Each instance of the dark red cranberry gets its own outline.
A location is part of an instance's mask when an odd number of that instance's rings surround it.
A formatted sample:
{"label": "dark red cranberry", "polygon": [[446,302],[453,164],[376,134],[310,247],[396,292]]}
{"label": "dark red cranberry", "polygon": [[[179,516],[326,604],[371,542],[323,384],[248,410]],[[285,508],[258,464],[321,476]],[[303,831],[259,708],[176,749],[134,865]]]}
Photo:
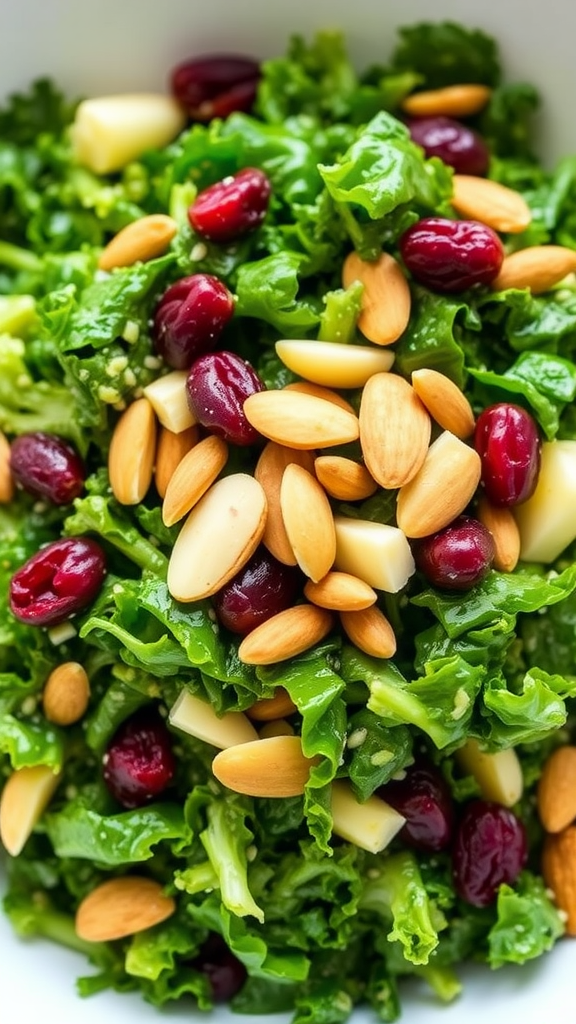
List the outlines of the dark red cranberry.
{"label": "dark red cranberry", "polygon": [[187,111],[190,118],[196,121],[207,122],[216,117],[224,118],[234,111],[250,111],[254,102],[260,77],[260,68],[258,63],[252,59],[232,54],[212,54],[184,61],[173,70],[171,78],[171,89],[174,96]]}
{"label": "dark red cranberry", "polygon": [[191,962],[191,966],[205,975],[209,981],[212,997],[215,1003],[227,1003],[240,991],[247,977],[247,972],[245,967],[231,951],[220,936],[213,933],[203,945],[197,957]]}
{"label": "dark red cranberry", "polygon": [[496,898],[499,886],[504,883],[513,885],[527,860],[527,843],[525,829],[519,818],[510,810],[496,803],[479,800],[474,800],[466,806],[456,829],[452,855],[454,883],[459,896],[468,903],[480,907],[489,905]]}
{"label": "dark red cranberry", "polygon": [[231,242],[258,228],[266,216],[271,192],[271,184],[265,173],[257,168],[245,168],[233,176],[223,179],[199,193],[188,211],[188,218],[193,229],[205,239],[219,243]]}
{"label": "dark red cranberry", "polygon": [[10,467],[14,479],[29,493],[58,505],[66,505],[81,494],[84,486],[85,472],[83,463],[75,448],[61,437],[43,432],[33,432],[17,436],[11,444]]}
{"label": "dark red cranberry", "polygon": [[508,507],[522,503],[532,495],[537,485],[541,460],[541,443],[537,426],[532,416],[522,407],[509,403],[497,403],[485,409],[478,417],[474,435],[474,445],[481,459],[482,467],[481,481],[487,496],[494,505]]}
{"label": "dark red cranberry", "polygon": [[251,365],[233,352],[220,351],[202,356],[194,362],[189,371],[186,386],[189,407],[198,422],[223,439],[237,445],[244,446],[253,444],[261,437],[248,421],[243,410],[243,404],[249,396],[266,388]]}
{"label": "dark red cranberry", "polygon": [[420,220],[407,230],[400,239],[400,251],[406,267],[417,281],[433,290],[445,293],[461,292],[476,285],[489,284],[498,275],[504,256],[503,245],[498,235],[490,228],[479,222],[471,220],[454,220],[438,217],[431,217]]}
{"label": "dark red cranberry", "polygon": [[472,517],[460,516],[449,525],[436,533],[413,543],[412,548],[417,568],[422,572],[433,586],[444,589],[463,591],[467,590],[479,583],[487,574],[492,564],[495,554],[495,547],[492,535],[484,525]]}
{"label": "dark red cranberry", "polygon": [[172,369],[187,369],[195,359],[214,348],[224,328],[234,313],[234,301],[232,295],[219,279],[211,275],[199,273],[183,278],[168,288],[159,301],[154,316],[152,331],[156,351]]}
{"label": "dark red cranberry", "polygon": [[103,761],[103,778],[109,791],[124,808],[131,809],[145,805],[161,794],[172,782],[175,772],[175,761],[172,749],[172,739],[165,723],[156,707],[147,706],[139,710],[123,722],[108,745]]}
{"label": "dark red cranberry", "polygon": [[232,632],[244,636],[272,616],[293,605],[302,582],[302,576],[298,569],[281,563],[263,547],[259,547],[252,557],[233,579],[228,582],[213,598],[214,607],[221,623]]}
{"label": "dark red cranberry", "polygon": [[478,133],[456,120],[443,116],[413,118],[407,122],[412,139],[424,149],[427,158],[436,157],[440,159],[457,173],[478,176],[485,176],[489,167],[490,153],[487,145]]}
{"label": "dark red cranberry", "polygon": [[378,795],[407,819],[399,834],[399,838],[406,844],[418,849],[436,851],[444,849],[448,846],[452,838],[454,814],[452,797],[448,785],[438,770],[434,766],[423,763],[416,763],[406,769],[406,776],[400,780],[392,780],[378,789]]}
{"label": "dark red cranberry", "polygon": [[96,541],[88,537],[79,536],[59,539],[47,545],[29,559],[12,577],[9,592],[10,607],[15,617],[26,624],[38,626],[52,626],[64,621],[90,604],[96,596],[103,582],[106,569],[104,552]]}

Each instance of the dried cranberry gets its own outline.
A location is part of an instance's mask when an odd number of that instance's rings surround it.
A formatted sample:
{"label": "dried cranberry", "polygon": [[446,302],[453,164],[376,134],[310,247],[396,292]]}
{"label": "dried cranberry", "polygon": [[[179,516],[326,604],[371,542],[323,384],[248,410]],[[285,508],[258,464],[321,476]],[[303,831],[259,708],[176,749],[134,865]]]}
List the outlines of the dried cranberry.
{"label": "dried cranberry", "polygon": [[243,404],[250,395],[266,389],[263,383],[251,365],[233,352],[221,351],[202,356],[194,362],[189,372],[186,385],[189,406],[197,421],[225,440],[237,445],[244,446],[253,444],[261,437],[248,421],[243,410]]}
{"label": "dried cranberry", "polygon": [[522,822],[512,811],[496,803],[480,800],[475,800],[467,805],[457,826],[452,854],[454,884],[460,897],[468,903],[480,907],[489,905],[496,898],[499,886],[504,883],[512,886],[527,861],[527,843],[525,830]]}
{"label": "dried cranberry", "polygon": [[127,810],[145,805],[163,792],[172,781],[175,773],[175,761],[172,749],[172,738],[156,707],[148,706],[139,710],[123,722],[108,745],[103,761],[103,779],[114,798]]}
{"label": "dried cranberry", "polygon": [[47,545],[29,559],[12,577],[9,596],[10,607],[15,617],[26,624],[40,626],[52,626],[64,621],[90,604],[100,590],[106,571],[104,552],[96,541],[88,537],[78,536],[57,540]]}
{"label": "dried cranberry", "polygon": [[425,850],[438,851],[446,848],[451,841],[453,828],[454,814],[452,797],[448,785],[438,770],[430,764],[416,763],[406,769],[405,778],[397,780],[392,780],[378,790],[378,795],[407,819],[399,834],[399,838],[412,847]]}
{"label": "dried cranberry", "polygon": [[424,149],[427,158],[437,157],[460,174],[483,176],[487,173],[490,157],[488,146],[477,132],[458,121],[444,116],[433,116],[412,119],[407,123],[412,139]]}
{"label": "dried cranberry", "polygon": [[259,64],[253,59],[232,54],[212,54],[184,61],[172,71],[171,82],[172,93],[187,111],[192,120],[207,122],[216,117],[224,118],[234,111],[248,111],[252,108],[256,95],[260,74]]}
{"label": "dried cranberry", "polygon": [[13,477],[26,491],[40,498],[44,498],[57,505],[66,505],[81,494],[84,486],[85,472],[83,463],[75,448],[61,437],[43,432],[31,432],[19,436],[11,443],[10,466]]}
{"label": "dried cranberry", "polygon": [[487,496],[494,505],[508,507],[523,503],[533,494],[538,480],[541,458],[541,443],[537,426],[532,416],[522,407],[509,403],[497,403],[483,410],[477,420],[474,436],[474,445],[481,459],[481,481]]}
{"label": "dried cranberry", "polygon": [[434,290],[445,293],[459,292],[480,284],[489,284],[498,275],[504,256],[503,245],[498,235],[488,226],[474,220],[454,220],[438,217],[423,218],[409,228],[400,238],[400,251],[405,264],[415,280]]}
{"label": "dried cranberry", "polygon": [[465,591],[478,584],[486,575],[492,564],[495,554],[495,548],[493,536],[484,525],[472,517],[460,516],[449,525],[436,533],[413,543],[412,548],[417,568],[422,572],[433,586],[450,590]]}
{"label": "dried cranberry", "polygon": [[158,303],[154,316],[152,331],[156,351],[172,369],[187,369],[195,359],[214,348],[224,328],[234,313],[234,300],[227,288],[218,278],[207,274],[195,274],[177,281],[165,291]]}
{"label": "dried cranberry", "polygon": [[191,965],[194,969],[204,974],[209,981],[212,997],[215,1003],[223,1003],[228,1002],[240,991],[247,977],[247,971],[243,964],[231,951],[220,936],[212,933],[202,947],[197,957],[192,960]]}
{"label": "dried cranberry", "polygon": [[257,168],[246,168],[234,175],[217,182],[198,194],[193,204],[189,207],[188,216],[192,228],[200,235],[208,240],[219,243],[230,242],[256,229],[263,221],[267,213],[271,191],[271,184],[265,173]]}
{"label": "dried cranberry", "polygon": [[294,567],[282,564],[264,548],[260,547],[242,569],[213,598],[214,607],[221,623],[232,632],[244,636],[264,621],[293,604],[302,581],[301,572]]}

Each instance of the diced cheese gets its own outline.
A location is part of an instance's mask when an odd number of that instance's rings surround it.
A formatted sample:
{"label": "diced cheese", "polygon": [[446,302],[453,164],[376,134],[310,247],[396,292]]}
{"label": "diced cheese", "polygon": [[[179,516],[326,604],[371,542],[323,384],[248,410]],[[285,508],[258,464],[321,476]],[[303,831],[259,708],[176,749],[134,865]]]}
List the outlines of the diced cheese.
{"label": "diced cheese", "polygon": [[227,712],[220,718],[208,703],[193,695],[184,689],[174,703],[169,713],[169,721],[172,726],[220,749],[224,749],[239,744],[258,740],[258,734],[249,719],[241,712]]}
{"label": "diced cheese", "polygon": [[186,384],[187,374],[185,370],[175,370],[157,379],[143,389],[144,394],[154,409],[161,425],[177,435],[197,422],[189,407],[186,392]]}
{"label": "diced cheese", "polygon": [[333,832],[342,838],[371,853],[378,853],[389,844],[405,823],[405,818],[379,797],[371,796],[363,804],[357,799],[348,783],[343,780],[335,780],[331,787],[331,809],[333,820]]}
{"label": "diced cheese", "polygon": [[576,440],[563,440],[542,443],[541,467],[536,490],[530,499],[513,509],[520,533],[521,543],[521,560],[548,563],[554,561],[576,537]]}
{"label": "diced cheese", "polygon": [[416,569],[409,543],[404,533],[397,527],[370,521],[336,516],[335,523],[337,547],[334,567],[338,570],[354,575],[378,590],[395,593],[402,589]]}
{"label": "diced cheese", "polygon": [[512,807],[521,798],[523,791],[523,773],[518,756],[513,748],[492,752],[484,752],[476,739],[471,738],[454,754],[461,769],[475,778],[480,788],[482,796],[485,800],[495,801],[507,807]]}
{"label": "diced cheese", "polygon": [[79,103],[71,132],[73,150],[76,160],[98,174],[105,174],[118,171],[137,158],[147,149],[162,148],[172,141],[185,126],[186,116],[181,106],[171,96],[154,93],[137,93],[133,94],[112,95],[87,99]]}

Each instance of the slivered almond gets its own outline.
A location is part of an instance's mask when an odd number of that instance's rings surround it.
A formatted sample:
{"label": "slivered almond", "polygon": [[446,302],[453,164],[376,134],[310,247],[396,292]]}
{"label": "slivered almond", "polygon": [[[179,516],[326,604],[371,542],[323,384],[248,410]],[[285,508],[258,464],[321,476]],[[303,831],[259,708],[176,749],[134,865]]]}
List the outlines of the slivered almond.
{"label": "slivered almond", "polygon": [[10,465],[10,458],[11,448],[8,440],[2,431],[0,431],[0,504],[7,504],[13,499],[15,487]]}
{"label": "slivered almond", "polygon": [[362,387],[373,373],[389,371],[394,361],[394,353],[380,348],[312,340],[290,340],[276,341],[276,352],[284,364],[295,373],[311,382],[332,388],[352,389]]}
{"label": "slivered almond", "polygon": [[247,795],[259,797],[280,798],[301,795],[309,778],[311,768],[319,762],[319,758],[304,757],[300,737],[283,735],[258,740],[222,751],[212,761],[212,771],[216,778],[229,789]]}
{"label": "slivered almond", "polygon": [[395,489],[405,484],[415,476],[425,459],[430,441],[431,429],[430,416],[413,388],[401,377],[394,374],[380,373],[370,378],[363,390],[359,414],[360,432],[360,441],[366,466],[373,478],[385,489]]}
{"label": "slivered almond", "polygon": [[282,480],[280,494],[280,505],[287,536],[298,565],[308,578],[317,581],[326,575],[334,561],[336,550],[336,540],[333,516],[329,501],[321,485],[311,473],[292,462],[285,469]]}
{"label": "slivered almond", "polygon": [[98,262],[99,269],[109,271],[116,267],[130,266],[139,261],[144,262],[163,255],[167,250],[177,231],[177,223],[172,217],[162,214],[151,214],[138,219],[127,225],[116,234],[101,252]]}
{"label": "slivered almond", "polygon": [[263,535],[266,519],[266,497],[259,482],[247,474],[237,473],[223,478],[214,483],[190,512],[177,538],[170,557],[167,580],[169,592],[177,601],[192,602],[212,595],[234,576],[253,554]]}
{"label": "slivered almond", "polygon": [[144,396],[149,400],[161,425],[175,433],[179,433],[194,425],[196,421],[188,405],[186,390],[187,371],[174,370],[152,382],[143,389]]}
{"label": "slivered almond", "polygon": [[231,711],[218,716],[210,704],[186,690],[182,690],[169,711],[169,721],[171,726],[220,749],[255,740],[257,736],[256,730],[244,713]]}
{"label": "slivered almond", "polygon": [[410,318],[411,300],[409,285],[399,264],[390,254],[383,252],[378,259],[372,262],[361,259],[356,252],[351,252],[345,259],[342,278],[345,289],[357,281],[362,282],[363,288],[358,326],[363,335],[374,344],[385,346],[392,344],[399,339],[406,329]]}
{"label": "slivered almond", "polygon": [[76,912],[75,929],[79,938],[91,942],[108,942],[138,933],[162,922],[172,915],[176,908],[175,900],[164,893],[160,883],[144,876],[126,875],[107,880],[91,891],[81,902]]}
{"label": "slivered almond", "polygon": [[9,854],[14,857],[18,856],[49,803],[62,776],[46,765],[17,768],[9,777],[5,784],[0,797],[0,840]]}
{"label": "slivered almond", "polygon": [[305,450],[297,450],[269,441],[264,447],[257,462],[254,475],[263,488],[266,495],[268,510],[265,530],[262,540],[267,549],[281,562],[288,565],[297,565],[296,560],[285,529],[280,503],[280,492],[283,475],[287,466],[293,463],[298,465],[312,473],[314,469],[314,461],[313,454]]}
{"label": "slivered almond", "polygon": [[242,641],[238,650],[239,659],[247,664],[260,665],[272,664],[294,657],[320,642],[331,630],[334,623],[333,616],[326,610],[310,604],[300,604],[276,614],[251,631]]}
{"label": "slivered almond", "polygon": [[80,720],[86,712],[90,696],[90,686],[88,676],[83,666],[77,662],[69,661],[57,666],[49,675],[43,690],[42,699],[43,710],[46,718],[55,724],[62,726],[68,726]]}
{"label": "slivered almond", "polygon": [[432,417],[438,425],[454,434],[463,440],[471,436],[475,427],[475,417],[471,406],[464,394],[456,384],[445,375],[435,370],[426,368],[413,371],[411,378],[412,386]]}
{"label": "slivered almond", "polygon": [[295,732],[294,728],[289,722],[284,719],[276,719],[265,723],[261,728],[259,732],[259,739],[265,739],[280,736],[294,736]]}
{"label": "slivered almond", "polygon": [[358,419],[355,415],[340,408],[333,403],[302,392],[284,389],[264,391],[250,395],[244,402],[243,410],[250,424],[265,437],[282,445],[298,449],[308,450],[333,446],[356,440],[359,435]]}
{"label": "slivered almond", "polygon": [[424,90],[413,93],[404,99],[401,104],[402,110],[407,114],[415,117],[438,116],[445,116],[457,118],[471,116],[482,110],[487,104],[491,96],[492,90],[486,85],[474,83],[464,83],[431,90]]}
{"label": "slivered almond", "polygon": [[335,569],[355,575],[376,589],[394,593],[403,588],[416,569],[411,550],[405,534],[398,528],[387,524],[341,516],[335,516],[335,523],[337,546]]}
{"label": "slivered almond", "polygon": [[420,538],[436,532],[448,524],[462,512],[473,496],[480,481],[481,469],[480,457],[473,449],[448,431],[444,431],[432,444],[417,475],[399,490],[397,501],[397,520],[399,528],[410,538]]}
{"label": "slivered almond", "polygon": [[368,608],[376,602],[377,595],[373,588],[359,578],[348,573],[332,571],[317,582],[309,581],[305,584],[304,591],[305,597],[314,604],[327,609],[343,612],[352,612]]}
{"label": "slivered almond", "polygon": [[374,795],[362,802],[357,799],[349,783],[343,779],[333,780],[331,787],[331,811],[333,819],[333,832],[340,837],[369,852],[375,854],[384,849],[397,834],[405,823],[406,819],[382,799]]}
{"label": "slivered almond", "polygon": [[542,858],[542,874],[546,885],[552,892],[558,907],[565,917],[566,934],[576,937],[576,826],[569,826],[560,832],[548,835],[544,843]]}
{"label": "slivered almond", "polygon": [[162,507],[162,518],[165,525],[169,527],[184,517],[198,502],[218,476],[228,460],[228,446],[225,441],[215,435],[210,435],[199,442],[185,455],[176,468],[169,481]]}
{"label": "slivered almond", "polygon": [[313,466],[318,479],[328,494],[335,499],[343,501],[358,501],[366,499],[376,492],[378,485],[364,465],[353,460],[340,456],[328,456],[318,456]]}
{"label": "slivered almond", "polygon": [[477,515],[479,520],[492,535],[495,547],[495,554],[493,562],[494,568],[502,572],[512,572],[519,560],[521,544],[520,531],[514,515],[510,508],[493,506],[484,495],[479,500],[477,506]]}
{"label": "slivered almond", "polygon": [[154,480],[157,492],[161,500],[165,497],[167,486],[176,468],[182,459],[198,442],[200,437],[198,427],[194,425],[179,433],[175,433],[164,427],[160,429],[157,446],[154,473]]}
{"label": "slivered almond", "polygon": [[469,175],[453,174],[453,195],[451,201],[454,208],[462,217],[480,221],[498,232],[511,233],[520,233],[528,227],[532,218],[531,210],[520,193],[493,180]]}
{"label": "slivered almond", "polygon": [[339,613],[341,624],[350,641],[363,652],[374,657],[387,659],[393,656],[396,651],[397,645],[395,635],[391,625],[380,609],[373,605],[371,607],[356,611],[347,611]]}
{"label": "slivered almond", "polygon": [[108,455],[108,469],[111,488],[117,501],[125,505],[139,504],[144,498],[152,481],[156,447],[157,424],[155,414],[151,404],[145,397],[133,402],[120,417],[113,432]]}
{"label": "slivered almond", "polygon": [[255,702],[251,707],[247,709],[246,713],[249,718],[256,721],[268,721],[283,718],[294,713],[297,709],[289,694],[283,687],[278,687],[275,692],[273,697],[269,698],[263,698]]}
{"label": "slivered almond", "polygon": [[567,247],[556,245],[538,245],[519,250],[505,257],[498,275],[491,285],[494,290],[517,289],[529,288],[532,294],[538,295],[547,291],[562,281],[567,275],[576,271],[576,251]]}
{"label": "slivered almond", "polygon": [[576,746],[565,745],[555,749],[545,762],[539,781],[537,791],[537,804],[539,816],[543,826],[547,832],[554,833],[560,832],[576,820]]}

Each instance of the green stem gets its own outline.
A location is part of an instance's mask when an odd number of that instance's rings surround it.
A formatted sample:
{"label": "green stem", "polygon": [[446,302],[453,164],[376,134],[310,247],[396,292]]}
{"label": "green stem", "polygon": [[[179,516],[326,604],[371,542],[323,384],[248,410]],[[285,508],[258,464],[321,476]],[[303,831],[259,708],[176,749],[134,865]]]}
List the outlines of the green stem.
{"label": "green stem", "polygon": [[4,241],[0,241],[0,263],[12,269],[19,271],[27,271],[38,272],[42,269],[43,261],[33,253],[26,249]]}

